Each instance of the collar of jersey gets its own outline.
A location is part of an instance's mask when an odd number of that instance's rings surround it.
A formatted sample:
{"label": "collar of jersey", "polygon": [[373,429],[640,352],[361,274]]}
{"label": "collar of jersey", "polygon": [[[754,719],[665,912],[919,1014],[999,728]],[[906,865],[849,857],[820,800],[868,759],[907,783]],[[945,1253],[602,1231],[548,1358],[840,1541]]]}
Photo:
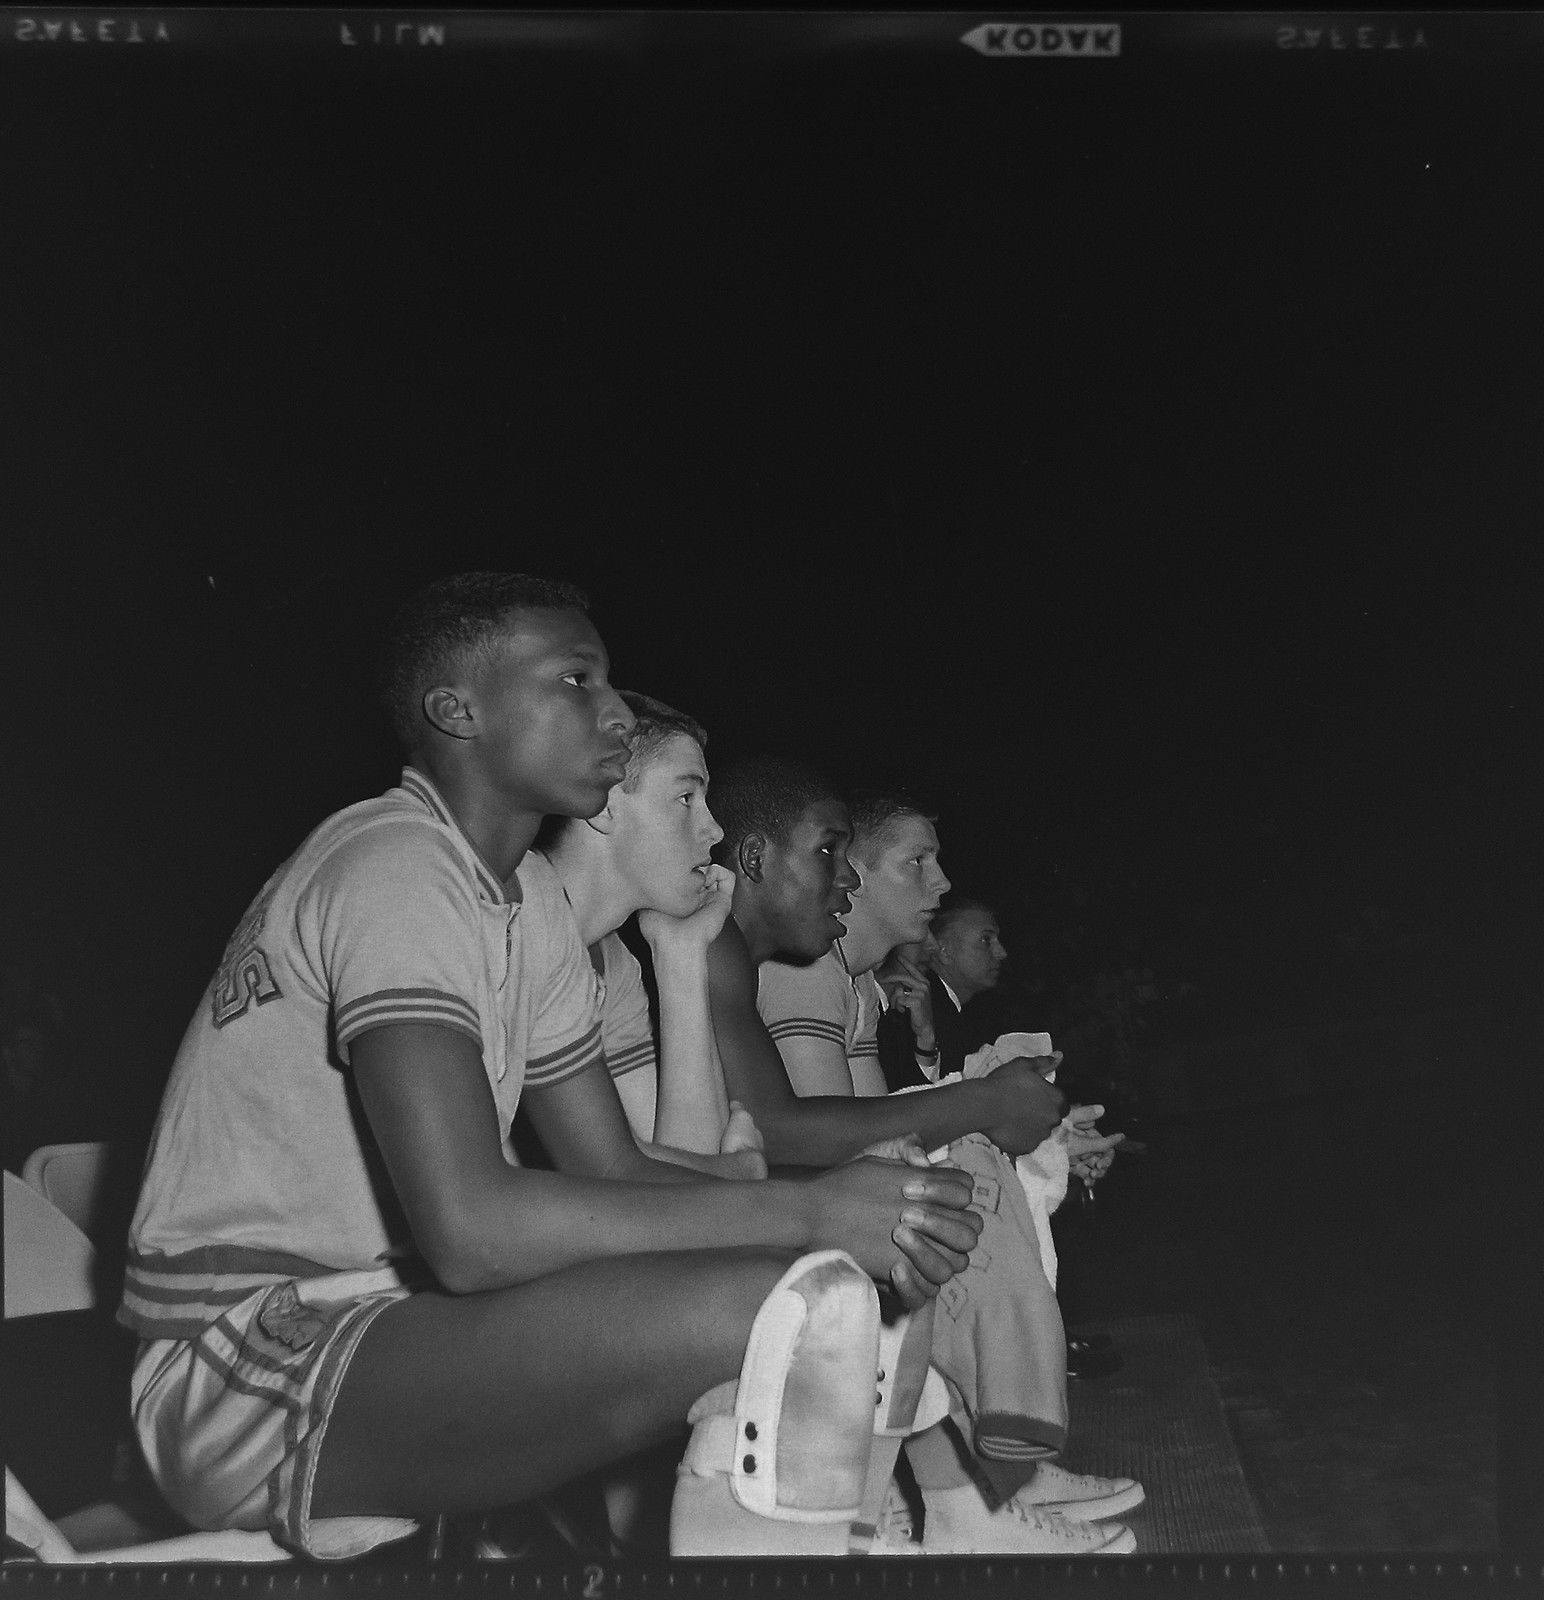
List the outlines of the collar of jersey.
{"label": "collar of jersey", "polygon": [[412,766],[405,766],[402,772],[400,787],[417,801],[438,821],[451,828],[462,842],[474,866],[480,897],[495,904],[519,906],[521,898],[517,877],[513,896],[505,892],[505,888],[482,859],[462,829],[441,795],[428,776]]}

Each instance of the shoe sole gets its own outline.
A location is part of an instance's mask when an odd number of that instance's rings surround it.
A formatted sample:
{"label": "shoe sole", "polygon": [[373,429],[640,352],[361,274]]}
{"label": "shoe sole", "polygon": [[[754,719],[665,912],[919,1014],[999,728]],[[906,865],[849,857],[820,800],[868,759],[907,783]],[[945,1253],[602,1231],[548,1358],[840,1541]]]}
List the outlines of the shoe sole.
{"label": "shoe sole", "polygon": [[945,1556],[999,1556],[1014,1555],[1076,1558],[1132,1554],[1136,1549],[1136,1536],[1129,1527],[1118,1525],[1107,1530],[1109,1536],[1104,1544],[1070,1549],[1063,1546],[1038,1551],[1016,1550],[1006,1545],[987,1545],[962,1539],[958,1541],[941,1540],[930,1544],[926,1537],[909,1552],[875,1550],[873,1554],[908,1553]]}
{"label": "shoe sole", "polygon": [[1079,1501],[1034,1502],[1035,1509],[1058,1513],[1072,1521],[1087,1522],[1098,1521],[1134,1510],[1145,1502],[1145,1492],[1141,1484],[1135,1483],[1128,1488],[1107,1496]]}

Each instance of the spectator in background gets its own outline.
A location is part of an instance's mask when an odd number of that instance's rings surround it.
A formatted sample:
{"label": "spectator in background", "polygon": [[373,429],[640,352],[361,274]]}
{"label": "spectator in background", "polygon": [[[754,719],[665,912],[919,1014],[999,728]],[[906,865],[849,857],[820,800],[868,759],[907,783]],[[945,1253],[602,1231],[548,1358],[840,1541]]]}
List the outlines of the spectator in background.
{"label": "spectator in background", "polygon": [[[964,1010],[971,1000],[997,986],[1006,955],[995,914],[982,901],[956,894],[940,905],[925,939],[896,947],[875,973],[890,1003],[879,1033],[880,1063],[890,1090],[912,1086],[962,1072],[966,1055],[1004,1029],[977,1038]],[[936,1051],[936,1071],[926,1056]]]}

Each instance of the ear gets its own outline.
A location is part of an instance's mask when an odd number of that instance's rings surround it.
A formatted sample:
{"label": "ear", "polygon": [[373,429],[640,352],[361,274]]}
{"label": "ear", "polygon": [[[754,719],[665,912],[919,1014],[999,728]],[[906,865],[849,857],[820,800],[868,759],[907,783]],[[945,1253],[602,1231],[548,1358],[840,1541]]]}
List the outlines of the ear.
{"label": "ear", "polygon": [[601,835],[610,835],[616,826],[617,820],[609,794],[604,808],[595,816],[585,819],[585,825]]}
{"label": "ear", "polygon": [[746,834],[736,847],[734,864],[737,874],[752,882],[761,882],[763,878],[767,843],[765,836],[752,832]]}
{"label": "ear", "polygon": [[476,720],[464,689],[457,686],[440,685],[429,689],[423,697],[422,706],[426,720],[439,731],[459,740],[466,740],[474,737],[477,730]]}

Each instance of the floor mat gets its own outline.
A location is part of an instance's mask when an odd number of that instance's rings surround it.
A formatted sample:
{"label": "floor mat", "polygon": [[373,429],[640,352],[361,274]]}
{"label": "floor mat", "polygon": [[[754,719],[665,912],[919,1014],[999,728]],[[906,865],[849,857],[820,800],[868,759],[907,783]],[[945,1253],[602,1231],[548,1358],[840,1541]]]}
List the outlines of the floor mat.
{"label": "floor mat", "polygon": [[1218,1553],[1261,1553],[1269,1549],[1260,1515],[1248,1487],[1196,1321],[1186,1314],[1081,1320],[1077,1332],[1108,1332],[1124,1361],[1120,1371],[1100,1380],[1069,1382],[1069,1444],[1063,1463],[1071,1470],[1138,1477],[1147,1493],[1144,1506],[1121,1519],[1136,1533],[1139,1554]]}

